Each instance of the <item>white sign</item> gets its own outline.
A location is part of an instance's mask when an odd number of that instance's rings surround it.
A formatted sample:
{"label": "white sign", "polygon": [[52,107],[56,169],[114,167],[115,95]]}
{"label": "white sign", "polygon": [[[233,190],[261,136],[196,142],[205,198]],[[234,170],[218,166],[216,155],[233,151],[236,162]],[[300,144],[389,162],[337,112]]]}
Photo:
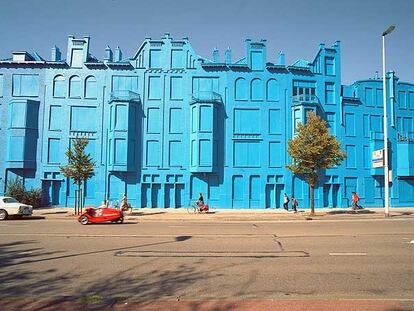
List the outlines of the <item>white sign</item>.
{"label": "white sign", "polygon": [[378,150],[374,150],[372,154],[372,167],[375,168],[383,167],[384,165],[384,156],[383,158],[384,149],[380,149]]}

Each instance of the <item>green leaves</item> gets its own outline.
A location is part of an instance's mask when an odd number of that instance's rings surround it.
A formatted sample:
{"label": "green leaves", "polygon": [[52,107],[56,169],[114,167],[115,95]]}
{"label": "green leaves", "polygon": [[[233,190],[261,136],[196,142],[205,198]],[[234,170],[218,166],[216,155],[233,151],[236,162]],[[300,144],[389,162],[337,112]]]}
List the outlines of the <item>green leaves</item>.
{"label": "green leaves", "polygon": [[85,138],[75,138],[73,142],[73,150],[69,148],[67,150],[65,153],[69,163],[65,166],[60,167],[61,172],[63,173],[65,177],[72,179],[74,184],[81,185],[83,181],[88,179],[94,175],[94,167],[97,162],[93,161],[90,155],[85,153],[85,149],[88,144],[88,140]]}
{"label": "green leaves", "polygon": [[[297,127],[297,135],[292,139],[288,141],[288,154],[293,158],[293,163],[285,166],[295,174],[302,175],[306,175],[308,184],[313,189],[318,178],[318,170],[331,168],[340,165],[342,161],[346,158],[346,154],[340,149],[340,144],[334,136],[330,135],[325,121],[323,120],[313,112],[309,112],[307,116],[307,123],[304,125],[299,123]],[[314,212],[314,200],[312,196],[311,206],[313,215]]]}

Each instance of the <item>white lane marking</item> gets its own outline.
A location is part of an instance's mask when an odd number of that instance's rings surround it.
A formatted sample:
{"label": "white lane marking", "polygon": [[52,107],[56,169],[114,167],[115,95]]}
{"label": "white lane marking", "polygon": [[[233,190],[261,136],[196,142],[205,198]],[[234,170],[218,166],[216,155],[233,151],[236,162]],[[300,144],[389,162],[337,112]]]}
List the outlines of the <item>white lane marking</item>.
{"label": "white lane marking", "polygon": [[178,228],[185,227],[187,226],[181,225],[171,225],[167,227],[172,228]]}
{"label": "white lane marking", "polygon": [[19,253],[21,255],[26,255],[34,253],[33,251],[24,251]]}
{"label": "white lane marking", "polygon": [[348,252],[350,253],[329,253],[329,256],[365,256],[368,254],[366,253],[352,253]]}

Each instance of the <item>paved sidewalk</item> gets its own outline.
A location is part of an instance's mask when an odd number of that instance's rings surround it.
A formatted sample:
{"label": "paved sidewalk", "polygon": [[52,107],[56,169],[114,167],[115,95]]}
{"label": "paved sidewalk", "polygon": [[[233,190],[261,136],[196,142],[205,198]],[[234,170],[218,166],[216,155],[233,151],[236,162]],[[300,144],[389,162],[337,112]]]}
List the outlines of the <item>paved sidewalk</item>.
{"label": "paved sidewalk", "polygon": [[[310,209],[305,209],[299,210],[296,214],[292,211],[286,211],[282,208],[276,209],[255,209],[249,210],[217,209],[212,210],[207,213],[193,214],[189,214],[185,208],[180,208],[176,209],[170,208],[142,208],[135,209],[130,213],[125,215],[125,220],[154,221],[200,221],[204,222],[215,221],[270,221],[274,222],[283,221],[299,221],[322,220],[332,220],[349,219],[353,220],[362,219],[384,219],[384,208],[373,208],[354,211],[349,208],[341,208],[327,209],[329,208],[315,209],[315,216],[310,216]],[[34,210],[33,216],[42,217],[49,219],[74,219],[73,208],[42,208]],[[388,219],[406,219],[410,218],[414,219],[414,208],[391,208],[390,213],[391,217]]]}

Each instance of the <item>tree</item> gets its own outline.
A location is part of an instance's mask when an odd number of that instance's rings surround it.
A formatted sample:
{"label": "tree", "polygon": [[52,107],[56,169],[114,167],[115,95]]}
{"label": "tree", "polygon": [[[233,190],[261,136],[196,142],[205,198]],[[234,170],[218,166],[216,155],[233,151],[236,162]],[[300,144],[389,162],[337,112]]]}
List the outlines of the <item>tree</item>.
{"label": "tree", "polygon": [[84,194],[80,195],[81,193],[81,185],[94,175],[94,167],[96,162],[92,160],[90,154],[85,154],[85,149],[89,143],[88,139],[84,138],[75,138],[73,141],[73,151],[69,147],[65,153],[69,163],[65,166],[60,167],[61,172],[63,173],[65,177],[72,179],[73,183],[78,186],[78,202],[75,202],[75,214],[82,211],[77,210],[76,206],[80,207],[82,201],[84,197]]}
{"label": "tree", "polygon": [[341,150],[340,143],[334,136],[330,135],[325,121],[323,120],[313,112],[307,113],[307,123],[304,125],[300,123],[297,126],[297,131],[296,136],[288,141],[288,154],[293,158],[293,163],[285,166],[295,174],[303,175],[310,187],[311,193],[310,197],[311,215],[314,215],[314,191],[315,185],[318,179],[318,171],[322,169],[328,169],[339,165],[346,157],[346,153]]}

